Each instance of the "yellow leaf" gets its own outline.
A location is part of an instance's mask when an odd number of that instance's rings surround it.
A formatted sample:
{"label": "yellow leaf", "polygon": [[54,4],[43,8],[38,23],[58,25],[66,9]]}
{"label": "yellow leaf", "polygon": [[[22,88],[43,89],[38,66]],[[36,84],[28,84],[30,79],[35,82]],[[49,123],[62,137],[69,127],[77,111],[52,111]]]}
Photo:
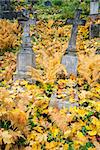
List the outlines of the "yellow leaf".
{"label": "yellow leaf", "polygon": [[64,133],[64,136],[66,139],[69,135],[70,137],[71,132],[70,128],[68,131],[67,129]]}
{"label": "yellow leaf", "polygon": [[68,150],[69,145],[67,144],[64,145],[64,150]]}
{"label": "yellow leaf", "polygon": [[2,137],[4,144],[8,144],[12,143],[12,135],[9,134],[8,131],[3,131],[2,133]]}
{"label": "yellow leaf", "polygon": [[41,127],[37,126],[39,127],[34,127],[34,130],[39,131],[37,132],[43,133],[42,127]]}
{"label": "yellow leaf", "polygon": [[99,112],[100,112],[100,102],[96,102],[95,107],[96,107],[96,111]]}
{"label": "yellow leaf", "polygon": [[56,136],[59,132],[59,128],[58,130],[57,128],[53,130],[53,136],[56,137]]}
{"label": "yellow leaf", "polygon": [[96,150],[96,148],[94,148],[90,147],[90,148],[87,149],[89,150]]}
{"label": "yellow leaf", "polygon": [[78,138],[80,139],[84,138],[84,134],[83,136],[82,132],[78,132],[77,135]]}
{"label": "yellow leaf", "polygon": [[90,131],[87,133],[91,136],[93,136],[97,134],[97,131],[93,130],[95,131]]}
{"label": "yellow leaf", "polygon": [[49,143],[48,141],[46,144],[46,149],[48,149],[46,150],[51,149],[57,146],[57,142],[56,142],[53,141]]}
{"label": "yellow leaf", "polygon": [[98,127],[100,127],[100,122],[97,118],[93,116],[92,119],[92,123]]}
{"label": "yellow leaf", "polygon": [[47,25],[49,28],[53,25],[54,21],[53,20],[49,20],[48,23],[48,25]]}
{"label": "yellow leaf", "polygon": [[34,142],[32,145],[32,150],[38,150],[38,146],[37,142]]}
{"label": "yellow leaf", "polygon": [[9,115],[12,121],[17,124],[20,125],[21,125],[22,128],[25,124],[26,126],[27,118],[25,112],[20,110],[21,109],[15,109],[9,112],[11,113]]}
{"label": "yellow leaf", "polygon": [[23,80],[24,81],[20,81],[20,85],[22,86],[27,84],[27,81]]}

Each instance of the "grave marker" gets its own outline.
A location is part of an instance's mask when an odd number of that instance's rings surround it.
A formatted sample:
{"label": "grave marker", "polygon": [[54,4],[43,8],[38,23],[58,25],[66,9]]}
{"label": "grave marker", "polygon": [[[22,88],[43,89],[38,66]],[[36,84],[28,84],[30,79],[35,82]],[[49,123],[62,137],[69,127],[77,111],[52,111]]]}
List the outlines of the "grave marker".
{"label": "grave marker", "polygon": [[[17,62],[16,75],[14,76],[14,80],[19,79],[28,79],[30,82],[31,80],[32,79],[26,74],[27,72],[27,68],[28,66],[35,67],[35,57],[34,53],[32,49],[30,33],[29,34],[30,30],[30,25],[35,24],[36,24],[36,19],[33,19],[35,20],[29,18],[29,11],[27,11],[24,9],[20,12],[16,12],[11,9],[11,1],[9,0],[1,0],[0,3],[0,16],[3,20],[4,18],[8,19],[12,19],[11,20],[15,18],[19,17],[18,20],[21,25],[22,25],[23,29],[22,41],[21,50],[18,54],[17,58]],[[29,77],[29,79],[27,78]]]}
{"label": "grave marker", "polygon": [[99,0],[91,0],[90,3],[90,15],[95,15],[99,13]]}
{"label": "grave marker", "polygon": [[96,24],[94,23],[96,19],[100,19],[99,8],[99,0],[91,0],[90,3],[90,17],[92,21],[92,24],[90,26],[90,38],[96,38],[100,37],[100,24]]}
{"label": "grave marker", "polygon": [[[80,9],[78,9],[75,15],[75,17],[72,21],[72,19],[68,19],[66,22],[66,24],[73,24],[71,35],[71,36],[68,47],[65,54],[62,59],[62,64],[64,64],[68,73],[68,75],[72,74],[77,75],[77,70],[78,60],[76,46],[76,41],[78,29],[78,25],[85,25],[86,21],[85,20],[81,20],[80,17],[82,10]],[[64,101],[63,98],[59,99],[57,98],[57,94],[52,94],[51,100],[50,102],[50,106],[55,107],[56,105],[59,109],[66,108],[67,108],[69,111],[70,107],[74,107],[74,106],[78,107],[78,102],[77,104],[78,98],[78,96],[76,92],[75,94],[75,98],[74,96],[75,102],[71,103],[70,100],[70,98],[67,92],[68,92],[68,90],[67,88],[65,92],[66,98]],[[71,87],[74,87],[75,89],[76,85],[76,84],[75,84],[71,85]],[[68,85],[69,86],[70,88],[70,85]]]}
{"label": "grave marker", "polygon": [[22,42],[21,51],[18,53],[17,62],[16,74],[14,78],[15,80],[18,79],[25,79],[29,81],[31,81],[32,80],[30,76],[27,75],[28,68],[29,66],[31,67],[35,67],[35,55],[32,49],[31,41],[30,32],[30,25],[35,24],[36,24],[36,21],[29,18],[29,11],[24,10],[24,17],[25,15],[27,19],[26,20],[20,19],[20,23],[22,24],[23,28]]}
{"label": "grave marker", "polygon": [[73,20],[69,19],[66,21],[66,24],[73,24],[71,35],[70,41],[69,42],[68,47],[65,54],[62,58],[62,64],[64,64],[68,73],[68,75],[73,74],[76,76],[77,74],[77,70],[78,60],[76,46],[76,41],[78,29],[78,25],[85,25],[86,20],[85,22],[85,20],[81,20],[80,17],[82,11],[83,10],[79,9],[76,11],[75,18]]}

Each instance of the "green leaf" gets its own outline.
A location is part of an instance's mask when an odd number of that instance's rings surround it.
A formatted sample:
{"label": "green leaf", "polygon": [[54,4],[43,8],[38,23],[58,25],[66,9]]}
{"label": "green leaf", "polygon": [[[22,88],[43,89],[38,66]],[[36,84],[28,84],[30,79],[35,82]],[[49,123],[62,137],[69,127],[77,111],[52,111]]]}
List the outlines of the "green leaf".
{"label": "green leaf", "polygon": [[82,127],[82,132],[84,136],[86,136],[87,130],[85,126]]}

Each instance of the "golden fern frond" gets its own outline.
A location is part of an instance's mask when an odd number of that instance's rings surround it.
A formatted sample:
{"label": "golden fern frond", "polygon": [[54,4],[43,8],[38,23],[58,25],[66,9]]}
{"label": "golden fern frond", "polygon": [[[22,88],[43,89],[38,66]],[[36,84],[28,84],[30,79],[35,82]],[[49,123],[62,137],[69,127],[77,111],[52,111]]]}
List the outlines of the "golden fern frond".
{"label": "golden fern frond", "polygon": [[20,43],[19,42],[20,38],[17,36],[21,35],[19,33],[21,28],[19,26],[17,22],[15,22],[13,23],[7,20],[3,19],[1,19],[0,22],[0,50],[2,51],[9,48],[14,48],[14,47],[19,45]]}
{"label": "golden fern frond", "polygon": [[81,55],[81,57],[79,63],[78,69],[79,73],[83,78],[87,80],[90,85],[91,83],[97,81],[99,79],[100,75],[100,56],[98,55],[84,56]]}
{"label": "golden fern frond", "polygon": [[31,75],[33,79],[39,81],[40,82],[44,82],[41,74],[40,71],[34,68],[30,67],[28,67],[28,75]]}
{"label": "golden fern frond", "polygon": [[[50,117],[55,124],[64,132],[68,129],[67,125],[66,116],[62,115],[59,110],[56,109],[54,110],[50,112],[49,111]],[[59,122],[59,120],[60,120],[60,121]]]}

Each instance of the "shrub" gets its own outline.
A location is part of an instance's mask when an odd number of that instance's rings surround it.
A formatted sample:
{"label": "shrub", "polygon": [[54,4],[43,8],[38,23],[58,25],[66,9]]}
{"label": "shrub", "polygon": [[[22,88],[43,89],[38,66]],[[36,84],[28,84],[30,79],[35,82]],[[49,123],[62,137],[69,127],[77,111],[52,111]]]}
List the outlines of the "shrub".
{"label": "shrub", "polygon": [[5,52],[6,51],[11,51],[17,47],[15,46],[18,46],[20,42],[19,43],[20,39],[20,28],[17,22],[14,22],[14,23],[8,20],[3,19],[1,20],[0,21],[0,52],[1,54]]}

